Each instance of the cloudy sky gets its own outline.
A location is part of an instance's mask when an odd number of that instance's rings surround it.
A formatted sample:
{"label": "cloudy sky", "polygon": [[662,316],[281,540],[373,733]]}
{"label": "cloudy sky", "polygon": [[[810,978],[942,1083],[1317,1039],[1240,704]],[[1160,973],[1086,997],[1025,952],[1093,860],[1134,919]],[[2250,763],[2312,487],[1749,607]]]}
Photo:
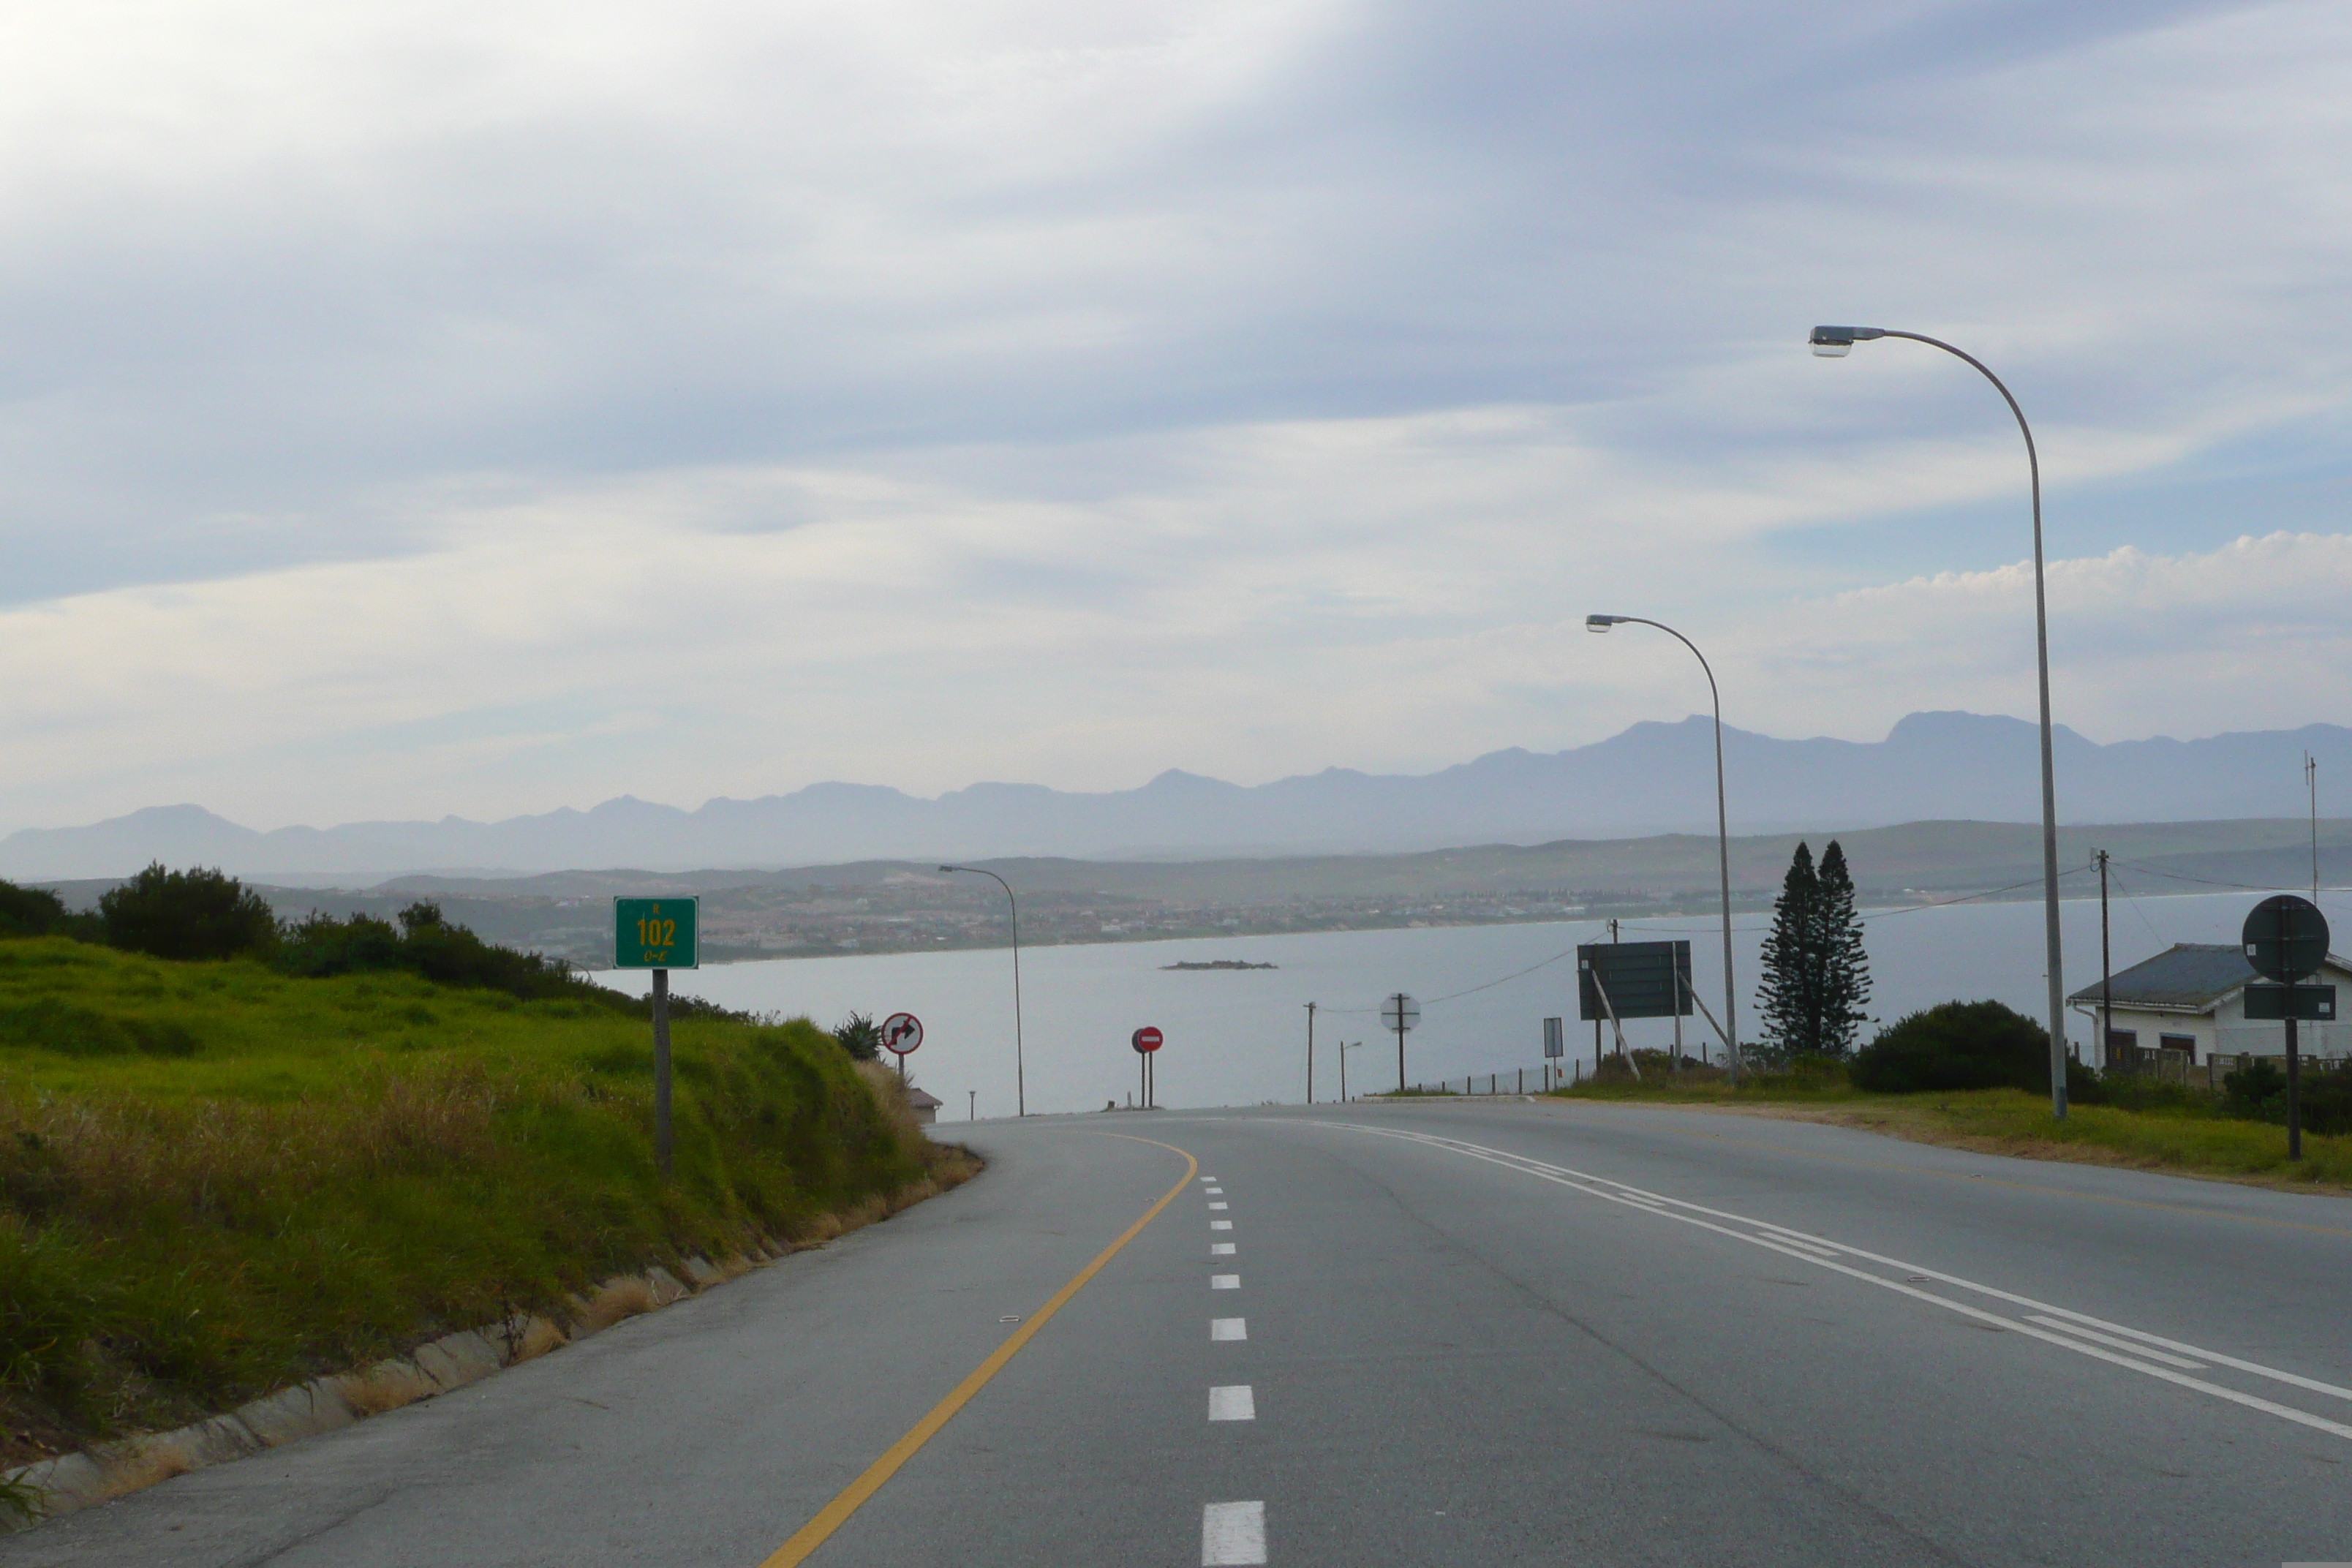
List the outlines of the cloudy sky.
{"label": "cloudy sky", "polygon": [[2332,4],[1513,4],[1244,0],[1125,5],[873,0],[860,4],[118,2],[13,9],[0,58],[0,830],[193,800],[251,825],[538,811],[625,793],[687,805],[846,778],[933,793],[986,778],[1124,788],[1173,765],[1248,783],[1328,765],[1422,772],[1508,744],[1552,750],[1704,706],[1696,668],[1655,634],[1585,635],[1589,609],[1676,623],[1714,658],[1734,724],[1869,740],[1916,708],[2032,713],[2031,573],[2021,443],[1994,392],[1958,360],[1898,342],[1821,362],[1803,348],[1815,321],[1895,325],[1958,341],[2000,370],[2034,419],[2045,462],[2057,717],[2100,741],[2347,719],[2352,403],[2352,10]]}

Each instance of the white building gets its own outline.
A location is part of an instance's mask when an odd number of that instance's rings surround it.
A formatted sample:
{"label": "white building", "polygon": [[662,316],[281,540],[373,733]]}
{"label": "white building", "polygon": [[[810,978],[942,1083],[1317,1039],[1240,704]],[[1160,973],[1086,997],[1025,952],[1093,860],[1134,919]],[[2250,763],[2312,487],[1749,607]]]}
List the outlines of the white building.
{"label": "white building", "polygon": [[[2284,1026],[2276,1021],[2248,1022],[2244,1009],[2245,986],[2259,978],[2237,945],[2183,943],[2112,975],[2109,982],[2112,1003],[2111,1032],[2098,1058],[2102,1067],[2112,1064],[2123,1050],[2185,1052],[2189,1065],[2206,1066],[2216,1057],[2284,1055]],[[2310,1058],[2352,1056],[2352,1023],[2303,1021],[2298,1026],[2298,1053]],[[2314,981],[2337,986],[2340,997],[2352,1003],[2352,966],[2332,953]],[[2096,1037],[2103,987],[2096,982],[2069,996],[2069,1004],[2091,1019],[2091,1033]]]}

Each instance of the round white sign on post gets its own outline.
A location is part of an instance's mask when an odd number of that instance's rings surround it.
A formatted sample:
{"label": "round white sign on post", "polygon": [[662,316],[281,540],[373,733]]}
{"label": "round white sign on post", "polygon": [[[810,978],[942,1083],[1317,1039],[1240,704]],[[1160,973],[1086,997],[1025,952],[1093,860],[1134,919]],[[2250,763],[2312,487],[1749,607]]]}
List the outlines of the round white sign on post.
{"label": "round white sign on post", "polygon": [[1422,1014],[1419,1004],[1410,994],[1395,994],[1385,999],[1381,1015],[1384,1026],[1389,1032],[1410,1031],[1418,1024]]}
{"label": "round white sign on post", "polygon": [[918,1019],[910,1013],[899,1012],[890,1016],[883,1021],[880,1030],[882,1047],[903,1058],[919,1048],[923,1040],[923,1027]]}

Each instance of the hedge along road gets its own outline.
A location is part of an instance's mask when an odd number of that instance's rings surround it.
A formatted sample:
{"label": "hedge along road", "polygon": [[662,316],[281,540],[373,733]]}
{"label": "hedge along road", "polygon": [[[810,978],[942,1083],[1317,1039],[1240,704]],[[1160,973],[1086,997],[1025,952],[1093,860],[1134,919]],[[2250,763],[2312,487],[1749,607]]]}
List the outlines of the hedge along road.
{"label": "hedge along road", "polygon": [[595,1563],[644,1560],[760,1565],[901,1440],[1034,1313],[1200,1163],[1180,1194],[806,1557],[811,1564],[1113,1563],[2269,1563],[2352,1558],[2352,1366],[2340,1323],[2352,1215],[2339,1200],[1895,1143],[1847,1129],[1605,1105],[1429,1104],[1036,1121],[953,1129],[992,1157],[987,1175],[897,1219],[464,1392],[248,1462],[207,1470],[0,1544],[8,1563]]}

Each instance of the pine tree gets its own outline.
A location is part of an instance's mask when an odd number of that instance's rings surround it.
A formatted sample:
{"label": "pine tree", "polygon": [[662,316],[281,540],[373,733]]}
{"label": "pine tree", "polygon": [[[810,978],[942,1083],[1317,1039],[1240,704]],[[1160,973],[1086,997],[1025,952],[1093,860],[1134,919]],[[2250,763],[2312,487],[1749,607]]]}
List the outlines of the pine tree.
{"label": "pine tree", "polygon": [[1768,1063],[1783,1062],[1811,1048],[1820,1033],[1819,907],[1821,902],[1820,881],[1808,845],[1799,843],[1774,908],[1773,924],[1761,950],[1762,973],[1757,1003],[1763,1028],[1754,1053]]}
{"label": "pine tree", "polygon": [[1852,1055],[1872,987],[1853,882],[1842,847],[1834,839],[1827,845],[1818,868],[1819,926],[1822,943],[1820,1033],[1814,1050],[1841,1058]]}

